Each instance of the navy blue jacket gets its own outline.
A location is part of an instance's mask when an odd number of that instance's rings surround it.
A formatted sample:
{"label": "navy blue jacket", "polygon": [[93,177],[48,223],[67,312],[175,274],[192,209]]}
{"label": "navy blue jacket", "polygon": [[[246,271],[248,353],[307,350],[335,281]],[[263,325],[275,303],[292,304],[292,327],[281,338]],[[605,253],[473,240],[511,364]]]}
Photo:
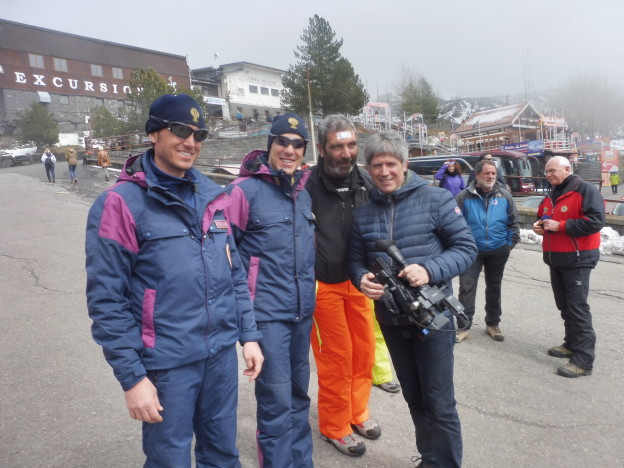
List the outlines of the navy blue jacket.
{"label": "navy blue jacket", "polygon": [[[446,284],[451,291],[450,280],[467,269],[475,260],[477,252],[473,237],[465,221],[450,192],[445,189],[430,186],[420,177],[408,170],[405,184],[401,188],[390,194],[383,194],[376,188],[372,188],[370,201],[359,207],[354,214],[350,251],[349,272],[351,280],[359,290],[361,277],[368,272],[371,264],[380,256],[388,259],[387,255],[375,248],[376,241],[382,239],[393,239],[405,258],[408,264],[419,264],[427,270],[432,285]],[[381,301],[375,301],[375,310],[379,323],[390,325],[405,325],[410,322],[398,320],[390,315]]]}
{"label": "navy blue jacket", "polygon": [[92,322],[92,333],[124,390],[128,390],[141,380],[149,370],[174,368],[213,356],[236,342],[258,341],[261,335],[257,330],[246,284],[246,276],[223,210],[229,203],[222,188],[195,170],[186,172],[193,183],[194,209],[160,183],[153,171],[151,160],[154,152],[151,148],[144,155],[130,158],[121,173],[119,182],[98,197],[89,211],[86,236],[87,305]]}
{"label": "navy blue jacket", "polygon": [[226,209],[244,266],[248,273],[248,286],[254,306],[256,321],[298,321],[313,314],[315,306],[315,286],[314,267],[315,257],[314,236],[315,220],[311,207],[311,199],[304,187],[310,171],[297,171],[292,178],[281,171],[276,171],[269,167],[266,152],[252,151],[243,160],[239,177],[227,188],[231,204]]}

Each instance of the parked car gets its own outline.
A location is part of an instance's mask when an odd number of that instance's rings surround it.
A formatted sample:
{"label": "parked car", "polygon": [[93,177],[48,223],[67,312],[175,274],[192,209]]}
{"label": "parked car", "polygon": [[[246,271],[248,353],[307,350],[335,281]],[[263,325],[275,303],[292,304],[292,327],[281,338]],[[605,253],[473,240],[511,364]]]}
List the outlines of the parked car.
{"label": "parked car", "polygon": [[621,202],[620,203],[616,203],[611,212],[612,215],[620,216],[624,216],[624,197],[620,197]]}
{"label": "parked car", "polygon": [[522,200],[519,204],[519,206],[527,208],[535,208],[537,209],[544,198],[544,196],[529,196],[527,197],[522,199]]}

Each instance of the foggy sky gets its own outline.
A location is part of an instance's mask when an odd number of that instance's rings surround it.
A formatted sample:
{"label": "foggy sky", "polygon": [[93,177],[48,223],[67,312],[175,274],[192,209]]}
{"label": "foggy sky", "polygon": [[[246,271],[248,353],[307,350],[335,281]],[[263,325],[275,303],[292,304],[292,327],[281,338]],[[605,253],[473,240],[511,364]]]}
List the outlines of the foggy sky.
{"label": "foggy sky", "polygon": [[300,36],[314,14],[324,17],[344,43],[340,53],[352,63],[373,100],[387,92],[393,93],[403,67],[425,77],[439,96],[445,98],[511,95],[562,87],[574,76],[587,74],[598,75],[611,84],[621,85],[624,81],[624,27],[624,3],[620,0],[521,0],[517,1],[491,0],[460,1],[456,0],[376,0],[252,1],[248,0],[204,1],[125,0],[89,1],[0,0],[0,18],[41,27],[133,46],[186,56],[192,69],[210,66],[217,52],[219,64],[244,61],[286,70],[296,60],[293,53],[302,42]]}

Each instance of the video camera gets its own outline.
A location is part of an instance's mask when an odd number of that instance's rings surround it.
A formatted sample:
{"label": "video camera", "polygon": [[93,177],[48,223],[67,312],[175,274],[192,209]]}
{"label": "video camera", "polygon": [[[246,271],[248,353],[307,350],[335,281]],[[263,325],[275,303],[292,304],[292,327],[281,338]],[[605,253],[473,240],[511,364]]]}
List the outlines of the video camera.
{"label": "video camera", "polygon": [[384,251],[395,262],[395,266],[382,257],[377,257],[370,270],[375,274],[376,281],[385,286],[386,291],[382,300],[391,314],[398,318],[406,318],[412,323],[421,328],[422,339],[424,340],[431,330],[441,330],[450,320],[442,313],[448,309],[456,316],[463,315],[464,307],[455,297],[447,293],[447,289],[445,285],[438,286],[424,285],[417,287],[411,287],[405,279],[398,277],[398,273],[408,265],[403,256],[392,240],[378,240],[375,245],[378,250]]}

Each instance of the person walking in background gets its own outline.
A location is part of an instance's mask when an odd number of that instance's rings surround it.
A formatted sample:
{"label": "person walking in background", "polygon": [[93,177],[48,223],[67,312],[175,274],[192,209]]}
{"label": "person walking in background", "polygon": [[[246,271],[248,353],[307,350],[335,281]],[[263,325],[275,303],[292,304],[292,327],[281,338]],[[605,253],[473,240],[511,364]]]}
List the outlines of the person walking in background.
{"label": "person walking in background", "polygon": [[42,156],[41,160],[44,165],[45,171],[49,182],[55,183],[55,169],[56,159],[54,155],[47,146]]}
{"label": "person walking in background", "polygon": [[72,146],[68,145],[67,149],[65,151],[65,157],[68,164],[69,171],[71,183],[77,183],[78,181],[76,177],[76,168],[78,163],[78,159],[77,154],[75,150]]}
{"label": "person walking in background", "polygon": [[450,309],[439,313],[447,320],[437,329],[430,329],[425,336],[422,326],[415,324],[408,310],[399,312],[393,297],[376,278],[371,269],[379,256],[395,264],[377,245],[378,240],[394,241],[396,248],[404,255],[406,265],[398,274],[411,288],[444,284],[446,289],[452,293],[451,280],[471,265],[476,257],[477,250],[470,230],[449,192],[429,185],[420,177],[408,169],[408,149],[405,141],[399,133],[387,131],[373,134],[368,137],[364,152],[366,165],[375,187],[370,193],[370,200],[358,208],[354,214],[350,244],[349,275],[354,285],[367,296],[375,301],[375,312],[384,336],[414,424],[417,448],[422,458],[419,467],[459,468],[462,463],[462,445],[461,426],[456,407],[453,382],[454,362],[455,327]]}
{"label": "person walking in background", "polygon": [[353,213],[357,207],[367,201],[372,184],[367,173],[357,166],[358,147],[356,130],[352,122],[340,114],[327,116],[318,126],[318,164],[313,167],[306,187],[312,197],[312,208],[316,218],[316,254],[315,270],[317,282],[317,297],[311,343],[317,366],[319,391],[318,396],[319,428],[323,439],[329,442],[342,454],[361,457],[367,449],[362,438],[375,439],[381,437],[381,429],[375,420],[371,418],[368,406],[372,382],[372,372],[375,356],[375,341],[371,301],[353,286],[349,279],[347,268],[349,238],[351,230]]}
{"label": "person walking in background", "polygon": [[244,266],[248,273],[248,287],[251,294],[257,325],[263,336],[260,345],[265,358],[263,370],[256,381],[255,390],[257,405],[257,436],[259,467],[312,468],[312,436],[309,418],[310,398],[308,394],[310,375],[309,354],[312,319],[315,303],[314,261],[315,256],[314,221],[309,193],[304,188],[310,172],[298,170],[305,153],[308,134],[303,119],[292,113],[287,113],[273,121],[267,143],[267,151],[252,151],[244,157],[240,170],[240,176],[227,187],[231,204],[226,210]]}
{"label": "person walking in background", "polygon": [[467,186],[462,176],[460,164],[452,159],[450,159],[444,163],[434,176],[434,178],[440,181],[439,186],[448,190],[454,197]]}
{"label": "person walking in background", "polygon": [[109,172],[108,168],[111,166],[111,162],[109,154],[106,150],[102,148],[103,149],[99,150],[97,155],[98,159],[98,165],[104,169],[104,174],[106,182],[107,181],[109,181]]}
{"label": "person walking in background", "polygon": [[545,174],[553,189],[540,205],[537,212],[538,220],[532,226],[535,233],[542,236],[543,261],[550,267],[550,279],[556,305],[560,312],[564,323],[564,340],[562,344],[548,349],[548,354],[555,357],[569,359],[568,363],[556,369],[559,375],[572,378],[591,374],[595,357],[596,334],[593,328],[591,311],[588,303],[589,283],[591,271],[597,265],[600,255],[600,232],[605,222],[604,199],[596,187],[592,184],[571,173],[571,166],[567,157],[555,156],[548,161],[545,167]]}
{"label": "person walking in background", "polygon": [[612,171],[609,178],[611,186],[612,192],[612,194],[617,194],[618,192],[618,186],[620,182],[620,178],[618,172],[614,171]]}
{"label": "person walking in background", "polygon": [[193,438],[197,466],[240,468],[239,454],[236,447],[237,423],[238,367],[236,345],[240,341],[246,368],[242,373],[254,381],[262,367],[262,355],[257,341],[262,337],[257,330],[246,281],[246,274],[230,231],[230,224],[223,211],[230,202],[222,188],[192,167],[208,134],[199,104],[187,95],[166,94],[152,102],[146,128],[152,148],[128,160],[121,172],[119,182],[99,196],[89,211],[86,234],[87,302],[94,340],[100,345],[124,391],[130,416],[143,422],[143,449],[146,456],[145,467],[190,467]]}
{"label": "person walking in background", "polygon": [[484,159],[476,164],[474,181],[456,196],[456,201],[474,237],[478,250],[477,258],[473,264],[459,276],[460,289],[458,299],[465,306],[465,316],[457,317],[458,330],[456,336],[457,344],[468,337],[475,312],[475,300],[480,273],[484,270],[485,282],[485,315],[486,333],[495,341],[504,341],[504,336],[499,326],[502,314],[501,299],[502,280],[505,266],[511,251],[520,240],[519,229],[520,222],[514,201],[510,193],[501,187],[497,179],[497,167],[493,161]]}

